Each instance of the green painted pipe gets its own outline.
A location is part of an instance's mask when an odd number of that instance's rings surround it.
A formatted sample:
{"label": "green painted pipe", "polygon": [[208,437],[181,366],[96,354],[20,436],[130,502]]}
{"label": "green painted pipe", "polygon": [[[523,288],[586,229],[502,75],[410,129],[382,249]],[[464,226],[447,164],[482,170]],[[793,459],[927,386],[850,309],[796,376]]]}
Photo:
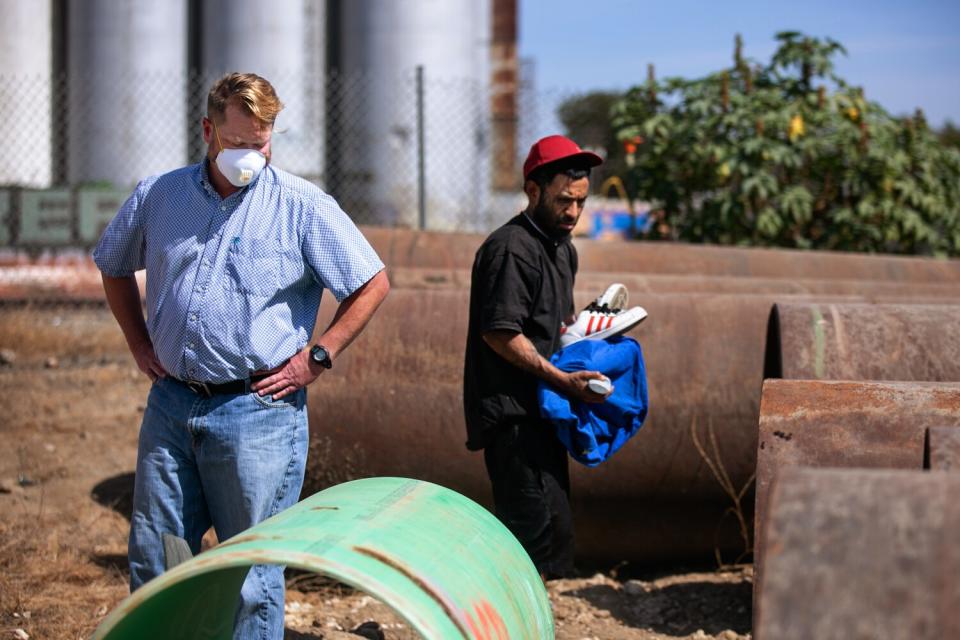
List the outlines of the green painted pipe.
{"label": "green painted pipe", "polygon": [[552,639],[555,634],[548,596],[534,565],[512,534],[489,512],[460,494],[428,482],[382,477],[358,480],[331,487],[157,577],[126,598],[97,628],[93,640],[196,638],[209,639],[230,638],[241,584],[252,564],[281,564],[325,575],[363,591],[387,604],[425,639]]}

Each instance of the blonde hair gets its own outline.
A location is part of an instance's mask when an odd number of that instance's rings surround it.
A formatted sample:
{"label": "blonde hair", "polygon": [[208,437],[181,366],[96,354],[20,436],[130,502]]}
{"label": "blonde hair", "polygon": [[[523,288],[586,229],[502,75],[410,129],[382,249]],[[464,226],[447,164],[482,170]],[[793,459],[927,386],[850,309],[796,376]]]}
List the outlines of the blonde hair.
{"label": "blonde hair", "polygon": [[284,106],[273,87],[267,80],[253,73],[229,73],[215,82],[209,92],[207,102],[207,117],[222,123],[228,103],[233,103],[259,120],[262,124],[272,126]]}

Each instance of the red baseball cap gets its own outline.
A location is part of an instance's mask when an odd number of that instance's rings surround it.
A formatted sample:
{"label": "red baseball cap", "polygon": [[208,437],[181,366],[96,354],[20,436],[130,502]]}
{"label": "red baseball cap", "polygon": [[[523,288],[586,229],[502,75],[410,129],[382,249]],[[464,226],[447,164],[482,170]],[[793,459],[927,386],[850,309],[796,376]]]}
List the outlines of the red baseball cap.
{"label": "red baseball cap", "polygon": [[561,135],[553,135],[542,138],[532,145],[523,167],[523,175],[525,180],[529,177],[530,173],[542,166],[560,160],[577,157],[582,158],[587,166],[592,167],[602,164],[602,158],[594,153],[582,150],[573,140]]}

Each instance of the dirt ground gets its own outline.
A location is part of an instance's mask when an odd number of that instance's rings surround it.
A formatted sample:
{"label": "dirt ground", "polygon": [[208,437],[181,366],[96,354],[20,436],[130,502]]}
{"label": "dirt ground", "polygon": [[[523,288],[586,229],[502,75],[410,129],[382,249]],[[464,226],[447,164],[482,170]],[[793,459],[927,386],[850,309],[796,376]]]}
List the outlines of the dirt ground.
{"label": "dirt ground", "polygon": [[[138,428],[149,384],[136,368],[108,311],[103,305],[19,303],[0,302],[0,441],[3,453],[0,457],[0,638],[84,639],[127,594],[126,542]],[[610,568],[585,578],[548,582],[558,638],[562,640],[694,638],[750,638],[752,569],[748,566],[721,572],[703,568]],[[308,573],[288,576],[287,639],[358,638],[348,632],[366,621],[376,621],[386,639],[414,639],[419,636],[388,608],[367,595]]]}

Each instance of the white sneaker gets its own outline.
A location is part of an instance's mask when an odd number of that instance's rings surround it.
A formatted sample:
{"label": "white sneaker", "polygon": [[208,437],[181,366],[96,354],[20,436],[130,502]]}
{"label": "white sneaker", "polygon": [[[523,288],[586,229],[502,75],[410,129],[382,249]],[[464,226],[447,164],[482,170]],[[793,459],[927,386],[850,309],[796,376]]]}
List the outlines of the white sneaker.
{"label": "white sneaker", "polygon": [[597,306],[592,304],[578,314],[576,321],[572,325],[561,328],[560,344],[563,348],[585,339],[603,339],[623,334],[644,320],[647,316],[647,312],[642,307],[636,306],[627,310],[612,309],[607,306]]}
{"label": "white sneaker", "polygon": [[610,285],[602,295],[595,300],[593,304],[599,307],[606,307],[612,310],[621,310],[626,308],[628,301],[628,292],[626,286],[620,283],[615,283]]}

